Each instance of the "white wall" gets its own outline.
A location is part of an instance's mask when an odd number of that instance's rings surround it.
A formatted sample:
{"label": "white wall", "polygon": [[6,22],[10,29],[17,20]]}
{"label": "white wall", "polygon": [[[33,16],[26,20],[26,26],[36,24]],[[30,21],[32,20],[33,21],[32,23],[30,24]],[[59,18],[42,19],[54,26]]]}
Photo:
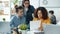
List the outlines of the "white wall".
{"label": "white wall", "polygon": [[49,7],[60,7],[60,0],[40,0],[40,6]]}
{"label": "white wall", "polygon": [[34,6],[36,8],[37,8],[41,5],[39,5],[39,0],[30,0],[30,4]]}

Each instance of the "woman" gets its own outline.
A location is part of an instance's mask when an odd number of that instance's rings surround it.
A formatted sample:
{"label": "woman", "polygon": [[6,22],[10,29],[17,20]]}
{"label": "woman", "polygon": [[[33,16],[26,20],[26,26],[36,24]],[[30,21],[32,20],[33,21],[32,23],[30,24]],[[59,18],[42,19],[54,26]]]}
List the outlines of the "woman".
{"label": "woman", "polygon": [[42,23],[43,25],[43,23],[46,24],[50,24],[50,18],[48,17],[48,13],[46,9],[44,7],[41,7],[37,8],[37,9],[34,14],[35,16],[35,18],[33,18],[33,22],[34,21],[40,20],[41,22],[39,29],[39,30],[43,31]]}
{"label": "woman", "polygon": [[[26,18],[26,24],[29,26],[29,22],[33,20],[32,14],[34,13],[34,8],[31,4],[30,6],[30,1],[28,0],[23,0],[23,3],[22,4],[24,8],[24,15]],[[30,29],[31,28],[29,28],[29,29]]]}

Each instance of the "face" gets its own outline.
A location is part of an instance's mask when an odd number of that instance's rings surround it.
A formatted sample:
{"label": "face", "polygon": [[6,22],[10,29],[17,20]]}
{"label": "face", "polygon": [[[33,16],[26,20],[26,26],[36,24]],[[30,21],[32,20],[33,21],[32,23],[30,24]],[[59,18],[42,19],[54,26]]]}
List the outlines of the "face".
{"label": "face", "polygon": [[53,14],[49,13],[49,17],[53,16],[51,15]]}
{"label": "face", "polygon": [[24,5],[26,8],[29,7],[29,1],[25,1],[24,4]]}
{"label": "face", "polygon": [[18,13],[17,13],[19,17],[23,16],[23,9],[18,9]]}
{"label": "face", "polygon": [[37,14],[38,14],[38,18],[41,19],[42,18],[42,14],[40,9]]}

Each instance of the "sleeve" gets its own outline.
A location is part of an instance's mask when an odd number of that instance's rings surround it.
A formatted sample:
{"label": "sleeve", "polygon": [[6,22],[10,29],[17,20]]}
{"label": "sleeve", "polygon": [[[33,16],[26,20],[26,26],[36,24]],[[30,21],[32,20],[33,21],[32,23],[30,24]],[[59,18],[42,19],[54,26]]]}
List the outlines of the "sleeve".
{"label": "sleeve", "polygon": [[51,19],[47,20],[47,24],[51,24],[51,20],[49,20]]}
{"label": "sleeve", "polygon": [[24,16],[23,22],[26,23],[26,18]]}
{"label": "sleeve", "polygon": [[31,7],[32,13],[34,13],[35,9],[33,6]]}
{"label": "sleeve", "polygon": [[13,28],[14,28],[14,17],[12,17],[10,23],[10,27]]}
{"label": "sleeve", "polygon": [[47,20],[47,23],[45,24],[51,24],[51,21],[49,17]]}

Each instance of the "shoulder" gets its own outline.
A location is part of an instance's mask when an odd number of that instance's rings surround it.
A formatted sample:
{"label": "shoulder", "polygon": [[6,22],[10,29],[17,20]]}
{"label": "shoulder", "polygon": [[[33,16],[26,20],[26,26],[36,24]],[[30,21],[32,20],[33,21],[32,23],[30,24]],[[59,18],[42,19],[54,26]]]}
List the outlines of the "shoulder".
{"label": "shoulder", "polygon": [[30,7],[33,7],[31,4]]}
{"label": "shoulder", "polygon": [[53,15],[54,18],[57,18],[55,17],[57,16]]}
{"label": "shoulder", "polygon": [[48,20],[50,20],[49,16],[47,19]]}
{"label": "shoulder", "polygon": [[14,15],[15,16],[11,17],[11,20],[15,20],[13,19],[18,18]]}
{"label": "shoulder", "polygon": [[51,22],[50,18],[49,17],[46,19],[41,21],[44,22],[47,24],[50,24]]}
{"label": "shoulder", "polygon": [[34,8],[34,6],[30,5],[30,8]]}
{"label": "shoulder", "polygon": [[50,18],[49,17],[45,20],[50,21]]}
{"label": "shoulder", "polygon": [[37,18],[33,18],[33,21],[37,21],[39,19]]}
{"label": "shoulder", "polygon": [[50,18],[52,19],[56,19],[55,15],[54,15]]}
{"label": "shoulder", "polygon": [[51,23],[51,21],[49,17],[47,19],[47,23]]}

